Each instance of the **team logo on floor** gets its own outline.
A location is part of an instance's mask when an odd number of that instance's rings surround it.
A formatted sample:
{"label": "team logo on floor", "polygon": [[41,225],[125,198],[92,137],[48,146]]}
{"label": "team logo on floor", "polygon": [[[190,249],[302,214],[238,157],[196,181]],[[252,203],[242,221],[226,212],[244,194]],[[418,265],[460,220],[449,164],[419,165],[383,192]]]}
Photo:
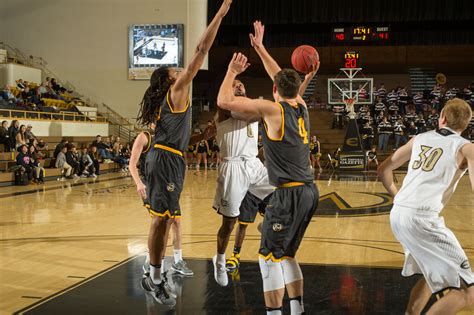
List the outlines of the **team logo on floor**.
{"label": "team logo on floor", "polygon": [[339,194],[333,192],[328,194],[320,196],[318,207],[314,216],[353,216],[376,215],[389,213],[393,205],[393,199],[388,193],[378,193],[356,192],[352,193],[377,197],[378,202],[361,206],[352,206],[342,198]]}

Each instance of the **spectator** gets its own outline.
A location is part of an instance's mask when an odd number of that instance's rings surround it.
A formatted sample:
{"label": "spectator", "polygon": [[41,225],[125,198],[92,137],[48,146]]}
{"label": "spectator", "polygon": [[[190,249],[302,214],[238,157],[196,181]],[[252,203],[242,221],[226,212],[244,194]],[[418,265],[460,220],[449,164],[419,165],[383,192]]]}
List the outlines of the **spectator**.
{"label": "spectator", "polygon": [[345,110],[345,109],[344,105],[340,104],[335,104],[332,109],[334,113],[334,119],[332,125],[332,129],[335,129],[336,127],[336,126],[340,129],[344,128],[343,127],[343,117]]}
{"label": "spectator", "polygon": [[197,154],[198,152],[197,160],[196,169],[199,170],[201,161],[202,159],[204,166],[205,170],[207,170],[207,153],[209,150],[209,146],[207,140],[203,140],[198,143]]}
{"label": "spectator", "polygon": [[422,133],[426,132],[426,123],[422,113],[419,113],[417,119],[415,120],[415,124],[418,130],[418,133]]}
{"label": "spectator", "polygon": [[390,136],[393,132],[393,128],[391,124],[388,121],[386,116],[384,116],[382,121],[378,126],[379,141],[378,144],[378,151],[381,151],[386,152],[388,148],[388,144],[390,137]]}
{"label": "spectator", "polygon": [[21,91],[23,92],[27,87],[25,83],[24,84],[23,79],[19,79],[17,82],[17,88]]}
{"label": "spectator", "polygon": [[38,138],[33,134],[32,129],[33,128],[32,125],[29,124],[26,129],[25,136],[28,144],[31,144],[35,138],[36,139]]}
{"label": "spectator", "polygon": [[391,89],[393,90],[388,94],[387,99],[388,103],[391,104],[397,104],[398,102],[398,94],[395,89]]}
{"label": "spectator", "polygon": [[28,150],[30,161],[30,166],[32,167],[33,171],[33,181],[39,184],[44,184],[45,170],[40,163],[38,154],[37,153],[34,145],[31,145]]}
{"label": "spectator", "polygon": [[21,125],[19,131],[16,135],[15,140],[15,147],[17,150],[20,146],[24,145],[27,145],[26,133],[26,129],[27,129],[25,125]]}
{"label": "spectator", "polygon": [[96,178],[97,177],[95,169],[94,164],[89,154],[89,151],[87,147],[82,148],[82,153],[80,157],[81,162],[82,166],[82,173],[81,177],[92,177]]}
{"label": "spectator", "polygon": [[16,104],[17,100],[10,90],[10,86],[6,84],[3,90],[0,94],[0,97],[4,99],[3,100],[7,101],[7,102]]}
{"label": "spectator", "polygon": [[57,180],[64,181],[66,177],[68,179],[72,178],[71,175],[72,170],[73,170],[72,166],[67,163],[66,158],[67,146],[63,146],[57,156],[56,159],[55,167],[59,169],[61,169],[61,177]]}
{"label": "spectator", "polygon": [[376,115],[380,115],[381,112],[383,114],[385,112],[386,108],[385,104],[383,103],[380,97],[377,98],[377,103],[374,108],[374,111]]}
{"label": "spectator", "polygon": [[111,134],[110,139],[109,143],[106,139],[104,142],[105,142],[113,149],[115,144],[118,142],[119,142],[120,138],[115,136],[116,135],[112,135]]}
{"label": "spectator", "polygon": [[427,121],[427,128],[430,130],[437,129],[438,125],[439,114],[438,113],[436,109],[432,109]]}
{"label": "spectator", "polygon": [[386,96],[386,90],[384,84],[385,83],[381,83],[380,87],[377,91],[377,95],[380,99],[381,100],[385,100]]}
{"label": "spectator", "polygon": [[58,154],[62,151],[62,149],[68,145],[68,140],[66,138],[62,138],[61,142],[57,145],[53,154],[54,158],[57,158]]}
{"label": "spectator", "polygon": [[4,146],[4,151],[6,152],[10,151],[10,142],[8,128],[8,122],[6,121],[2,121],[0,128],[0,144],[3,144]]}
{"label": "spectator", "polygon": [[410,98],[405,88],[404,87],[400,90],[399,94],[399,98],[398,103],[399,111],[402,115],[403,114],[406,112],[406,107]]}
{"label": "spectator", "polygon": [[94,166],[95,172],[96,175],[100,175],[100,163],[104,162],[103,161],[100,155],[99,155],[97,146],[92,145],[90,149],[90,151],[89,155],[92,160]]}
{"label": "spectator", "polygon": [[413,102],[415,106],[417,114],[423,111],[423,96],[421,92],[417,92],[416,95],[413,96]]}
{"label": "spectator", "polygon": [[67,164],[69,164],[72,168],[72,174],[70,174],[74,177],[79,177],[77,176],[81,174],[81,165],[77,152],[76,147],[71,143],[70,142],[67,146],[66,159]]}
{"label": "spectator", "polygon": [[372,127],[369,122],[370,121],[367,121],[364,126],[361,132],[362,136],[362,142],[364,150],[370,150],[371,146],[372,148],[372,144],[374,137],[374,132]]}
{"label": "spectator", "polygon": [[8,134],[10,141],[10,151],[13,151],[16,147],[16,136],[19,131],[19,127],[20,125],[18,120],[13,120],[8,129]]}
{"label": "spectator", "polygon": [[395,150],[399,148],[400,146],[400,142],[403,146],[407,141],[406,134],[406,128],[402,121],[402,119],[398,119],[394,125],[395,146]]}
{"label": "spectator", "polygon": [[123,172],[127,172],[128,170],[128,166],[129,160],[125,155],[123,151],[123,146],[122,144],[118,144],[118,146],[114,147],[113,153],[114,157],[113,161],[117,163],[120,165],[122,173]]}
{"label": "spectator", "polygon": [[43,149],[39,147],[39,143],[37,139],[33,139],[32,143],[31,145],[35,147],[35,153],[38,159],[44,159],[46,156],[46,154],[42,151]]}
{"label": "spectator", "polygon": [[407,130],[408,138],[410,139],[414,137],[414,136],[418,134],[418,128],[416,126],[414,121],[410,121],[408,128],[407,126]]}
{"label": "spectator", "polygon": [[32,180],[33,170],[32,166],[30,164],[30,158],[28,152],[28,147],[25,145],[21,145],[23,146],[18,147],[19,154],[17,155],[16,160],[16,164],[20,166],[21,166],[20,171],[20,172],[24,174],[24,173],[28,174],[28,180],[30,181]]}
{"label": "spectator", "polygon": [[371,150],[367,151],[367,171],[371,170],[370,169],[370,165],[371,163],[375,163],[377,167],[379,165],[377,157],[376,147],[372,145]]}
{"label": "spectator", "polygon": [[111,153],[112,149],[104,142],[102,142],[102,138],[99,134],[98,136],[97,134],[96,139],[91,145],[96,147],[98,152],[102,159],[112,159],[113,157]]}
{"label": "spectator", "polygon": [[310,159],[313,170],[315,170],[316,166],[318,167],[319,172],[322,172],[322,169],[320,163],[321,151],[320,153],[321,147],[320,142],[318,141],[316,136],[315,135],[311,137],[310,148]]}

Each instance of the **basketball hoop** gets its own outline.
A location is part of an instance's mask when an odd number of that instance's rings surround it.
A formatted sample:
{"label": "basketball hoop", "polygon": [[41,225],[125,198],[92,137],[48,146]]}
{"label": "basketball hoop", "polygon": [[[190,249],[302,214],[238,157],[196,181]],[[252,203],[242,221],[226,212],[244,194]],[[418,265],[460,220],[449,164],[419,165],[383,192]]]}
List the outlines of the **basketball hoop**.
{"label": "basketball hoop", "polygon": [[354,110],[355,100],[354,98],[347,98],[342,101],[346,104],[346,110],[350,119],[355,119],[356,115]]}

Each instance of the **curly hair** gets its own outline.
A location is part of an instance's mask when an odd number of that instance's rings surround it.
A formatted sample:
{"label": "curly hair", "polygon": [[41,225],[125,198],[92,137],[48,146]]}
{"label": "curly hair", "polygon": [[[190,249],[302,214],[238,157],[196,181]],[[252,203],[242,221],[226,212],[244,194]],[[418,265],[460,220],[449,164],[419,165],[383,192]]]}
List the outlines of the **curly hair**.
{"label": "curly hair", "polygon": [[152,75],[150,79],[150,84],[146,91],[140,104],[140,109],[137,118],[137,122],[142,125],[146,126],[152,123],[156,122],[156,118],[159,112],[162,103],[173,81],[169,77],[169,67],[160,67],[155,70]]}

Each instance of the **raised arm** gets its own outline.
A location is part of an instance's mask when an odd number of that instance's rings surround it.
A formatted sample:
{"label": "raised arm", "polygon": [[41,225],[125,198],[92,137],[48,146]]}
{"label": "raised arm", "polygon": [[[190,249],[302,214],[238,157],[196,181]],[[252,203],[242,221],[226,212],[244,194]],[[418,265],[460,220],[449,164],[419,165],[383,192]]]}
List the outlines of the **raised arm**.
{"label": "raised arm", "polygon": [[[172,98],[174,104],[178,104],[175,100],[179,99],[180,94],[187,94],[191,83],[193,79],[202,65],[213,43],[223,18],[225,17],[231,5],[232,0],[224,0],[220,8],[200,39],[188,65],[179,76],[172,88]],[[176,98],[173,95],[176,95]]]}
{"label": "raised arm", "polygon": [[393,179],[393,170],[395,170],[401,166],[405,163],[410,160],[414,139],[413,137],[408,143],[403,146],[381,163],[377,170],[378,176],[384,186],[391,196],[393,197],[397,194],[398,190],[395,185]]}
{"label": "raised arm", "polygon": [[240,53],[234,53],[233,57],[229,65],[228,70],[220,88],[217,100],[218,107],[231,112],[257,116],[259,117],[263,117],[263,111],[262,107],[269,104],[267,103],[273,104],[272,102],[265,100],[258,99],[254,100],[246,97],[238,96],[234,95],[232,84],[236,77],[238,75],[246,70],[250,66],[247,62],[247,57]]}
{"label": "raised arm", "polygon": [[273,59],[266,49],[263,44],[264,31],[265,27],[262,25],[261,21],[255,21],[253,25],[254,25],[254,30],[255,34],[249,34],[251,44],[259,56],[262,61],[265,69],[273,82],[275,76],[281,69],[277,62]]}
{"label": "raised arm", "polygon": [[310,82],[314,77],[318,71],[319,69],[320,63],[318,62],[317,66],[309,73],[305,75],[305,78],[300,87],[299,92],[298,94],[302,97],[304,94]]}
{"label": "raised arm", "polygon": [[134,142],[129,163],[129,167],[130,173],[137,187],[137,191],[141,197],[146,198],[146,187],[142,181],[139,175],[138,171],[137,166],[140,156],[143,152],[143,148],[148,144],[148,139],[145,133],[141,132],[137,137]]}

